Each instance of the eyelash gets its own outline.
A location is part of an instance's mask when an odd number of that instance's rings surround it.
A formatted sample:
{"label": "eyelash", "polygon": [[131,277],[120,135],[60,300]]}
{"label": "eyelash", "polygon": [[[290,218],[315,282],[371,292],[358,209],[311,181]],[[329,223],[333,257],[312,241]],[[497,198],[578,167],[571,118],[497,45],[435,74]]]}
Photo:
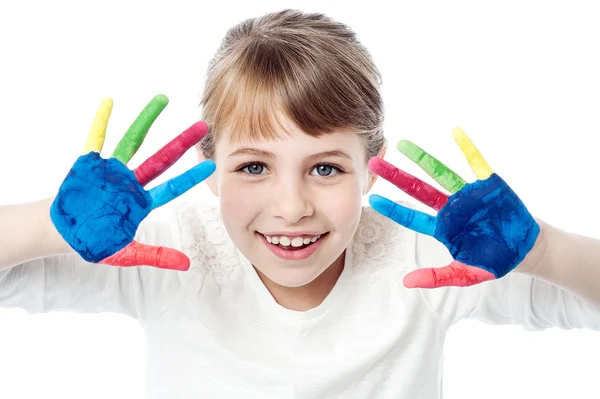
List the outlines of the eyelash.
{"label": "eyelash", "polygon": [[[311,171],[321,166],[327,166],[331,167],[337,171],[336,173],[328,176],[324,176],[316,175],[319,177],[326,179],[332,178],[339,174],[345,173],[343,169],[337,165],[326,163],[321,163],[314,166]],[[255,165],[259,165],[267,168],[266,164],[259,162],[250,162],[252,163],[247,163],[239,167],[236,171],[251,176],[261,176],[262,174],[255,175],[244,171],[247,167]]]}

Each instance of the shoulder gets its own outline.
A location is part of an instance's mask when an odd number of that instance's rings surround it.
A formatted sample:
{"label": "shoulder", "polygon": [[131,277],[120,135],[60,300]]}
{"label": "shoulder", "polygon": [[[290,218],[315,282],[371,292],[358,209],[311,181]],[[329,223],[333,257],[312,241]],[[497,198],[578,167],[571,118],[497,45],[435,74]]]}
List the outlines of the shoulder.
{"label": "shoulder", "polygon": [[[436,267],[448,265],[452,260],[451,254],[443,244],[434,238],[411,230],[380,214],[369,206],[364,206],[362,213],[352,244],[352,252],[354,269],[361,271],[392,269],[406,273],[421,267]],[[405,201],[395,201],[400,205],[413,209],[427,212],[418,204]]]}
{"label": "shoulder", "polygon": [[[413,293],[415,299],[425,304],[427,311],[433,314],[447,326],[451,321],[462,317],[474,307],[479,297],[480,287],[459,288],[455,287],[440,288],[433,290],[410,289],[404,288],[402,282],[405,275],[412,271],[420,268],[441,267],[448,265],[453,259],[447,248],[440,242],[433,237],[415,232],[380,214],[370,207],[364,207],[352,248],[354,257],[353,264],[355,270],[364,272],[368,275],[382,275],[400,285],[404,291]],[[427,210],[414,203],[402,201],[395,201],[399,204],[412,209],[427,212]]]}
{"label": "shoulder", "polygon": [[[351,246],[353,259],[353,267],[356,271],[363,272],[379,271],[389,269],[407,272],[415,267],[417,238],[415,232],[378,213],[369,206],[364,206],[362,212],[361,217]],[[396,201],[404,206],[413,207],[411,203]]]}
{"label": "shoulder", "polygon": [[230,238],[225,228],[219,207],[215,204],[196,202],[183,202],[176,205],[173,210],[173,216],[176,221],[179,232],[179,245],[181,249],[190,259],[190,272],[194,274],[212,275],[218,283],[228,278],[240,265],[239,255],[236,246]]}

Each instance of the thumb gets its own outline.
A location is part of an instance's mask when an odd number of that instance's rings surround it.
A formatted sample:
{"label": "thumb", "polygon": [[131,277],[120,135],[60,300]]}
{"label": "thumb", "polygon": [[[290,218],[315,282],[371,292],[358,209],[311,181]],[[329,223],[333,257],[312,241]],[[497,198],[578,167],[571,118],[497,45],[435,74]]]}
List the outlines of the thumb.
{"label": "thumb", "polygon": [[140,243],[134,240],[124,248],[112,255],[98,262],[102,264],[127,267],[132,266],[141,266],[146,265],[166,269],[184,271],[188,270],[190,265],[190,261],[188,257],[181,252],[171,248],[159,246],[152,246]]}
{"label": "thumb", "polygon": [[496,279],[495,275],[481,268],[467,265],[457,261],[453,261],[447,266],[439,268],[426,268],[413,271],[406,275],[404,279],[404,285],[408,288],[435,288],[451,286],[465,287],[481,283],[482,282]]}

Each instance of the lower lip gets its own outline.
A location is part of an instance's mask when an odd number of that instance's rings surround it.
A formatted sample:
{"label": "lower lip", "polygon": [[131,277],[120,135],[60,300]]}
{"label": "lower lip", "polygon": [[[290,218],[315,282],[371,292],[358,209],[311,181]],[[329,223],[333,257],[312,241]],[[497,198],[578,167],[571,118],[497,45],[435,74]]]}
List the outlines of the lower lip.
{"label": "lower lip", "polygon": [[283,249],[276,245],[272,244],[268,242],[264,235],[257,233],[260,237],[266,246],[277,256],[283,259],[288,260],[303,260],[311,256],[319,247],[321,243],[327,234],[323,235],[316,241],[310,245],[302,249],[298,250],[287,250]]}

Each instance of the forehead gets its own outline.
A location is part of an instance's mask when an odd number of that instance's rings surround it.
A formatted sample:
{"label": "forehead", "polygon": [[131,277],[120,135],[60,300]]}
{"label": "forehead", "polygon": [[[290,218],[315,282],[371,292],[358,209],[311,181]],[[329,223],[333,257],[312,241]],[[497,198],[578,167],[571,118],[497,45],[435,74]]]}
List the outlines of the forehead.
{"label": "forehead", "polygon": [[288,128],[276,137],[257,137],[253,138],[242,134],[234,135],[227,129],[223,130],[216,145],[217,158],[226,157],[243,148],[256,149],[271,152],[275,157],[293,160],[308,157],[314,154],[329,151],[342,151],[348,155],[351,160],[356,161],[364,160],[366,152],[362,137],[357,133],[347,130],[341,129],[331,132],[321,134],[317,137],[306,133],[296,128]]}

